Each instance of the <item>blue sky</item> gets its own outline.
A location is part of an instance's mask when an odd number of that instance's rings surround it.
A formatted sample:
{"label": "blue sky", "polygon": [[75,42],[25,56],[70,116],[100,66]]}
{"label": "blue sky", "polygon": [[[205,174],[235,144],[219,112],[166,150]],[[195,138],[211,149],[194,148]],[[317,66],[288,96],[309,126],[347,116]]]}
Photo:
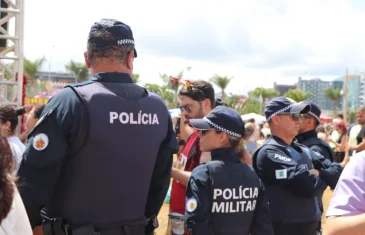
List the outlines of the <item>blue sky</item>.
{"label": "blue sky", "polygon": [[64,71],[64,65],[72,59],[82,63],[88,32],[92,24],[102,18],[115,18],[130,25],[134,33],[138,57],[135,61],[135,72],[141,75],[142,83],[160,83],[159,73],[176,74],[182,69],[188,66],[193,68],[184,75],[188,79],[208,79],[215,74],[234,77],[227,90],[236,93],[244,93],[258,86],[272,87],[274,81],[279,83],[294,84],[300,75],[304,78],[317,77],[331,79],[343,75],[347,66],[351,74],[365,71],[365,34],[362,29],[365,21],[365,1],[355,0],[308,0],[304,1],[292,0],[227,0],[223,1],[211,0],[201,0],[171,1],[163,0],[147,1],[137,0],[129,1],[103,0],[94,5],[91,1],[81,0],[73,1],[69,0],[57,1],[34,0],[25,2],[25,57],[32,59],[44,56],[48,59],[43,70]]}

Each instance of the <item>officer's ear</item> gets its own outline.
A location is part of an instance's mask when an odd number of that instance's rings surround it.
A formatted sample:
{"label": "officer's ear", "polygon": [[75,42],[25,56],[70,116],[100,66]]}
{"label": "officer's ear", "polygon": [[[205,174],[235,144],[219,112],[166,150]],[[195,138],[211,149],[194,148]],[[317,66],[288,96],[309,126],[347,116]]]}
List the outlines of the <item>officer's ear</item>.
{"label": "officer's ear", "polygon": [[85,63],[88,69],[89,68],[91,67],[91,64],[88,58],[88,56],[87,52],[84,52],[84,57]]}
{"label": "officer's ear", "polygon": [[273,115],[271,119],[271,123],[274,125],[280,125],[279,120],[279,116],[275,115]]}
{"label": "officer's ear", "polygon": [[127,54],[125,64],[126,66],[129,70],[133,71],[134,54],[134,53],[133,49],[132,51],[131,51]]}
{"label": "officer's ear", "polygon": [[224,132],[221,132],[219,135],[219,141],[221,144],[221,146],[228,146],[230,145],[229,138],[228,134]]}

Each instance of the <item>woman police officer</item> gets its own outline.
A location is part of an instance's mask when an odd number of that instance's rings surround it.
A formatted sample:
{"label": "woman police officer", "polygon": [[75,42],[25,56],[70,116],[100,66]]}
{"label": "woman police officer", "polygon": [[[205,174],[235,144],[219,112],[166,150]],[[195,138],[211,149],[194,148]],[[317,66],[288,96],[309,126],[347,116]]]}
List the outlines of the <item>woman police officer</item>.
{"label": "woman police officer", "polygon": [[186,225],[191,235],[200,234],[208,235],[210,234],[219,235],[228,234],[232,235],[239,234],[264,235],[273,234],[271,223],[271,216],[268,203],[265,194],[263,184],[251,167],[239,160],[239,154],[236,149],[240,147],[245,133],[244,123],[239,113],[233,109],[223,106],[218,106],[211,111],[208,115],[201,119],[194,119],[190,120],[190,124],[196,129],[201,130],[200,137],[200,146],[201,150],[206,152],[211,151],[212,161],[200,165],[194,169],[188,183],[186,194]]}

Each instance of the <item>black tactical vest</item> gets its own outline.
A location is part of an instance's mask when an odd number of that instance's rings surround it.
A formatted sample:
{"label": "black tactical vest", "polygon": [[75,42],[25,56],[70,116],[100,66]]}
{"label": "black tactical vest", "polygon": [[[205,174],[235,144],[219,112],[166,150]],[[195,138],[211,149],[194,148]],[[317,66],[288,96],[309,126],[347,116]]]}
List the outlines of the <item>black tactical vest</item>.
{"label": "black tactical vest", "polygon": [[117,95],[104,87],[100,82],[90,82],[92,83],[78,85],[74,88],[80,97],[88,112],[89,124],[89,135],[83,146],[73,155],[69,156],[63,169],[57,189],[56,200],[50,204],[54,207],[49,209],[49,217],[63,217],[69,220],[74,227],[85,225],[91,225],[101,229],[124,225],[146,225],[146,219],[144,215],[152,174],[160,146],[167,135],[168,125],[168,110],[160,98],[151,93],[140,99],[131,100]]}
{"label": "black tactical vest", "polygon": [[[319,202],[318,197],[305,197],[296,195],[281,186],[269,184],[265,184],[266,194],[267,194],[270,207],[272,214],[273,222],[292,223],[300,223],[320,221],[321,217],[320,205]],[[274,138],[269,138],[253,155],[253,166],[257,172],[256,160],[257,154],[264,145],[273,145],[277,147],[293,160],[286,163],[292,166],[297,166],[304,167],[309,170],[313,168],[310,151],[307,147],[298,144],[297,146],[301,148],[302,152],[299,152],[290,146],[284,146],[276,142]]]}
{"label": "black tactical vest", "polygon": [[206,163],[208,167],[211,181],[212,181],[211,215],[209,223],[211,224],[215,235],[224,235],[228,234],[232,235],[245,234],[249,234],[252,220],[253,218],[258,196],[261,190],[260,181],[253,169],[244,163],[239,162],[237,153],[232,153],[237,155],[237,161],[213,161]]}
{"label": "black tactical vest", "polygon": [[[304,145],[310,148],[310,147],[315,146],[322,146],[328,151],[330,159],[328,159],[332,162],[333,161],[333,157],[334,153],[332,148],[326,142],[321,139],[314,137],[310,138],[300,141],[300,144]],[[324,156],[325,158],[327,157],[325,156]]]}

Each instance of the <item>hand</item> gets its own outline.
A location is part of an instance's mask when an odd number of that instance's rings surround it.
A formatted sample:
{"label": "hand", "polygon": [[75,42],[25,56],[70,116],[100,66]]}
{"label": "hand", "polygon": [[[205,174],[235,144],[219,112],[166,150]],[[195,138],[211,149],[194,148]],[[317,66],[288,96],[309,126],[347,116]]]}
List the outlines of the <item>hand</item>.
{"label": "hand", "polygon": [[319,176],[319,171],[315,169],[313,169],[309,170],[310,173],[315,175],[318,176]]}
{"label": "hand", "polygon": [[347,146],[346,151],[354,151],[354,148],[351,146]]}

